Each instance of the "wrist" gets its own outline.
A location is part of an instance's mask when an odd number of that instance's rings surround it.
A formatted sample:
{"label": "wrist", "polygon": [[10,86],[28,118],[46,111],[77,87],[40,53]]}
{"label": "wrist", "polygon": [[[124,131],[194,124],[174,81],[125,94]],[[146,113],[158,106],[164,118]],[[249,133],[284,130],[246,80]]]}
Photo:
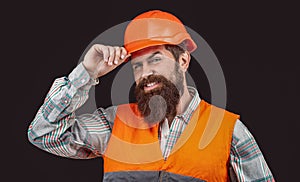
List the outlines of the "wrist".
{"label": "wrist", "polygon": [[96,72],[96,71],[89,69],[89,67],[84,64],[86,64],[83,60],[82,64],[84,68],[89,74],[91,78],[95,80],[96,78],[97,80],[98,76]]}

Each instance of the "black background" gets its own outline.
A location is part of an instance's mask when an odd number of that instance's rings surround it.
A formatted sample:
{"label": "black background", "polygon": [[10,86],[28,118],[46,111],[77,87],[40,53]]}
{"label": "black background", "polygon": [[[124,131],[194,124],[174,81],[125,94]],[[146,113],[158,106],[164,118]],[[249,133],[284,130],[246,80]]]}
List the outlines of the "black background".
{"label": "black background", "polygon": [[[81,55],[89,43],[102,32],[111,27],[129,20],[141,12],[152,9],[159,9],[169,11],[177,15],[184,23],[202,36],[210,46],[218,58],[224,72],[227,86],[228,96],[227,109],[241,115],[241,119],[255,137],[276,180],[281,181],[296,181],[299,167],[299,141],[299,83],[299,57],[297,53],[299,46],[297,24],[299,20],[296,5],[287,1],[283,4],[271,1],[257,2],[249,1],[219,2],[160,0],[130,1],[99,1],[82,1],[78,2],[70,1],[52,2],[34,1],[12,1],[1,6],[1,47],[2,61],[1,65],[2,93],[2,111],[1,140],[2,164],[1,177],[8,181],[54,181],[58,182],[100,181],[102,177],[101,159],[83,160],[75,160],[58,157],[40,150],[29,143],[27,139],[27,128],[41,104],[54,79],[68,74],[76,66]],[[112,74],[102,79],[102,84],[97,86],[97,90],[101,90],[107,94],[111,93],[109,80],[113,78]],[[199,88],[202,98],[209,100],[208,88],[204,84],[203,89]],[[107,106],[111,103],[106,95],[103,99],[103,106]]]}

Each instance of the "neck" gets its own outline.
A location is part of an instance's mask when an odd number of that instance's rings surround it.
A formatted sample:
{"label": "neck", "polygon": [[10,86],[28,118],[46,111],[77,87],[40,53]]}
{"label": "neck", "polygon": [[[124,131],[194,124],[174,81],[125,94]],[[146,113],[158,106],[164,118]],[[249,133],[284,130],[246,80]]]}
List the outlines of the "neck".
{"label": "neck", "polygon": [[[184,92],[180,99],[178,104],[176,108],[176,115],[179,115],[184,113],[192,99],[192,97],[189,92],[186,86],[184,89]],[[171,126],[173,120],[175,116],[169,116],[168,118],[167,116],[169,126]]]}
{"label": "neck", "polygon": [[177,109],[177,115],[179,114],[183,114],[184,112],[187,108],[192,99],[192,97],[189,92],[187,86],[184,87],[184,92],[182,96],[181,97],[176,109]]}

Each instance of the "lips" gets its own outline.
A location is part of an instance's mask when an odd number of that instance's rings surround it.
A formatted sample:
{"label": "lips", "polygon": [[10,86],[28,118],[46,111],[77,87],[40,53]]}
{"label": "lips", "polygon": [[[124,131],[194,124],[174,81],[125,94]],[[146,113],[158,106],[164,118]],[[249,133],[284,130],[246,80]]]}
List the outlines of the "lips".
{"label": "lips", "polygon": [[158,87],[159,85],[160,87],[160,83],[155,81],[153,82],[151,82],[144,85],[144,91],[149,91],[154,89]]}

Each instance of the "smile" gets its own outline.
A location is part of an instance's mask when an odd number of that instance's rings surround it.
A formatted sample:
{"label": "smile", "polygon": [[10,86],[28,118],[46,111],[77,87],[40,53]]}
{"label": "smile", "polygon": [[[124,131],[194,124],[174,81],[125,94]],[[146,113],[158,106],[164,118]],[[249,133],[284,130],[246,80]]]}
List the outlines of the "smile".
{"label": "smile", "polygon": [[159,82],[150,82],[152,83],[147,83],[144,87],[144,91],[149,91],[156,88],[160,85]]}

